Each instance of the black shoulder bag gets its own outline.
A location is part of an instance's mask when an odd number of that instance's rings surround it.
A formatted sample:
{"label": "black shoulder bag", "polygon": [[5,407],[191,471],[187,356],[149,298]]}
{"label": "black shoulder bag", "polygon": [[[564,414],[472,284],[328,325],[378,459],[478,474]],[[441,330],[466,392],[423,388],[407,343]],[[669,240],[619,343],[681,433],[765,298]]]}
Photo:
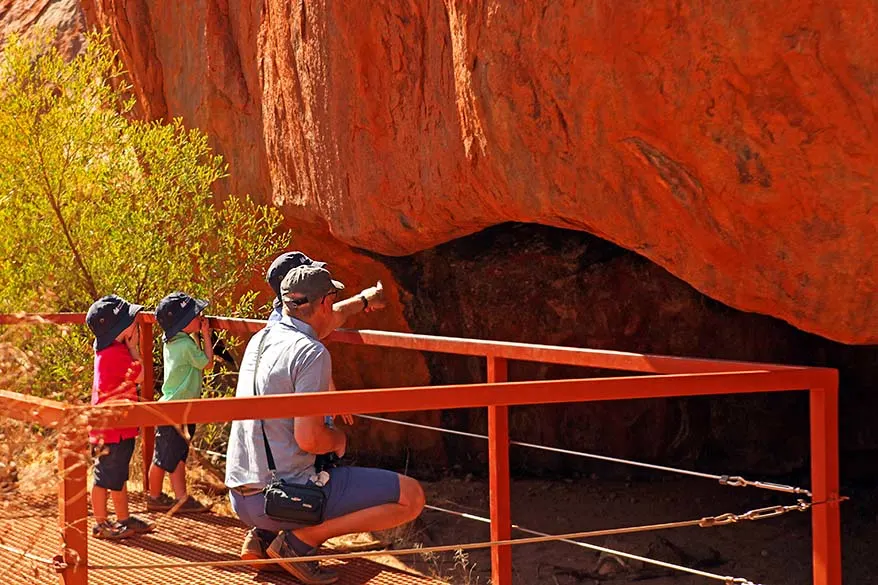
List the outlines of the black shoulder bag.
{"label": "black shoulder bag", "polygon": [[[326,495],[321,487],[303,484],[293,484],[277,478],[275,463],[264,428],[264,421],[260,420],[261,427],[268,465],[271,472],[271,481],[263,490],[265,498],[264,512],[269,517],[277,521],[295,523],[305,525],[316,525],[323,522],[326,502]],[[259,345],[254,369],[253,390],[254,396],[258,396],[257,387],[257,378],[258,368],[268,330],[263,332]]]}

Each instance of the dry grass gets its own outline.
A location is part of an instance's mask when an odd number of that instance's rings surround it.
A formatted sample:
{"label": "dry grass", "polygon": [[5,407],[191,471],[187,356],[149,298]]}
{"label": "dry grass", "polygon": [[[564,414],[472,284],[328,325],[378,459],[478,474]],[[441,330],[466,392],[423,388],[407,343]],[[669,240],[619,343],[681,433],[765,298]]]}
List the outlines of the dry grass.
{"label": "dry grass", "polygon": [[[397,567],[416,572],[450,584],[459,585],[488,585],[476,572],[476,566],[466,551],[457,550],[452,552],[440,553],[424,552],[417,556],[401,557],[390,557]],[[427,525],[421,517],[414,521],[391,530],[375,532],[374,536],[377,541],[385,544],[388,549],[399,549],[429,547],[439,543],[434,542]]]}
{"label": "dry grass", "polygon": [[21,391],[31,383],[37,371],[37,366],[32,352],[28,352],[20,348],[21,342],[28,334],[29,329],[25,327],[3,327],[0,336],[0,388],[12,391]]}
{"label": "dry grass", "polygon": [[[56,444],[54,433],[48,433],[33,425],[5,418],[0,425],[0,493],[9,494],[16,492],[31,494],[40,494],[57,489]],[[9,498],[4,497],[4,502]]]}

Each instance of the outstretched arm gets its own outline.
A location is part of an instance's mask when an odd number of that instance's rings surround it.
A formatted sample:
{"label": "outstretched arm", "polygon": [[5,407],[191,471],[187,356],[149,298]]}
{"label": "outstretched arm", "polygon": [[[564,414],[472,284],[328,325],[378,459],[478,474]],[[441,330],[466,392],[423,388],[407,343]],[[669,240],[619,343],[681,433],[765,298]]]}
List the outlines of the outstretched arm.
{"label": "outstretched arm", "polygon": [[344,300],[337,302],[333,305],[333,329],[339,328],[352,316],[364,311],[370,311],[384,308],[386,305],[383,286],[379,280],[376,285],[365,289],[358,294]]}

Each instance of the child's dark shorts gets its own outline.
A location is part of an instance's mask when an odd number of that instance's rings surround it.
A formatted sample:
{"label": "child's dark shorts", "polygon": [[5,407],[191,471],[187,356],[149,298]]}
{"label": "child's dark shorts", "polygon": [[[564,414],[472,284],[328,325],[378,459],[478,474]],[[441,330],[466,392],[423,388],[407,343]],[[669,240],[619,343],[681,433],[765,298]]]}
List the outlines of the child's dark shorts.
{"label": "child's dark shorts", "polygon": [[127,438],[119,442],[92,446],[92,454],[95,459],[94,472],[94,486],[116,491],[122,491],[129,477],[129,467],[135,444],[135,438]]}
{"label": "child's dark shorts", "polygon": [[[181,433],[176,426],[159,426],[156,430],[153,463],[160,468],[169,473],[174,471],[180,462],[185,462],[188,457],[189,451],[189,441],[181,435]],[[196,424],[188,424],[189,440],[193,437],[196,429]]]}

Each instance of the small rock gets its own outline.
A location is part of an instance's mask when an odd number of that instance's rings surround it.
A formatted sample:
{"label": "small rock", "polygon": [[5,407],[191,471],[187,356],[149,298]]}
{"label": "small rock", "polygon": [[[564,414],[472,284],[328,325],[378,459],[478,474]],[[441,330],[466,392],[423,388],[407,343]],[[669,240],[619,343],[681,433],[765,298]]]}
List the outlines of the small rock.
{"label": "small rock", "polygon": [[623,561],[618,557],[609,555],[600,559],[597,569],[597,575],[603,578],[611,578],[626,573],[627,569]]}

